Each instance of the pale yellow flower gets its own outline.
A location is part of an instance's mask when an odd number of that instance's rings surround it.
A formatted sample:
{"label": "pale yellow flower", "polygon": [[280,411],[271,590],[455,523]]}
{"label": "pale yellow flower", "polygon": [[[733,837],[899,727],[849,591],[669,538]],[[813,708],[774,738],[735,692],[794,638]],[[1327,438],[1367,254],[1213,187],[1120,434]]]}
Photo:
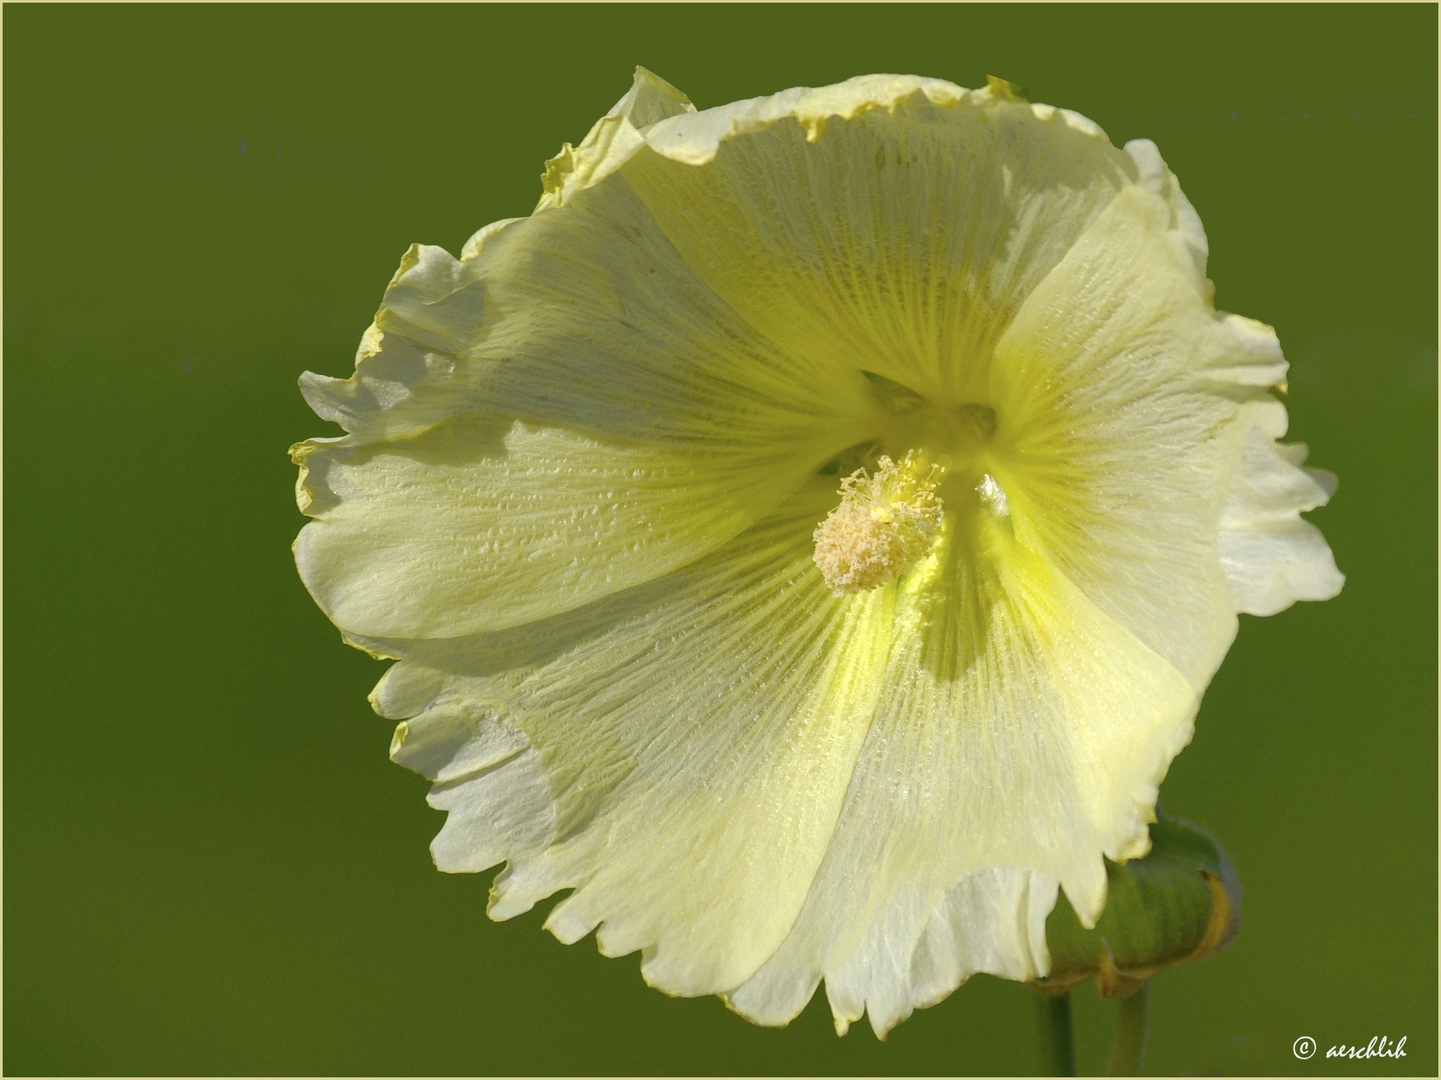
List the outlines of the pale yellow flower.
{"label": "pale yellow flower", "polygon": [[1060,886],[1088,926],[1105,903],[1104,860],[1144,855],[1159,784],[1244,613],[1263,615],[1336,593],[1342,581],[1322,536],[1298,515],[1327,501],[1333,481],[1302,466],[1304,447],[1282,445],[1284,360],[1270,326],[1213,310],[1202,224],[1150,141],[1116,148],[1084,117],[1017,99],[1005,83],[972,92],[932,78],[871,76],[703,111],[643,70],[631,90],[582,142],[549,163],[536,213],[483,228],[456,259],[434,246],[407,252],[347,380],[305,375],[306,400],[349,434],[301,443],[299,569],[313,596],[354,645],[397,659],[371,699],[398,727],[392,756],[436,782],[430,803],[450,813],[432,849],[441,870],[477,872],[502,862],[489,913],[503,920],[568,887],[546,925],[566,943],[594,931],[604,954],[642,953],[644,978],[674,995],[718,994],[757,1023],[784,1024],[824,981],[839,1030],[866,1013],[880,1034],[978,972],[1030,980],[1049,968],[1043,924]]}

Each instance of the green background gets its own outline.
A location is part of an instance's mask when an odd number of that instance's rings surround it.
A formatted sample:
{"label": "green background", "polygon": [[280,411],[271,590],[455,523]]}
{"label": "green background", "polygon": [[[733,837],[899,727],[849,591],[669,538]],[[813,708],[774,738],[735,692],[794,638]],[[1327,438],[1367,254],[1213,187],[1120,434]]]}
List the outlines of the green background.
{"label": "green background", "polygon": [[[364,702],[383,666],[346,647],[298,583],[288,547],[300,526],[286,446],[333,429],[310,415],[294,385],[302,369],[344,375],[387,281],[412,240],[458,248],[482,224],[531,211],[543,160],[584,135],[645,64],[705,106],[873,71],[916,72],[975,86],[994,73],[1098,121],[1115,141],[1154,137],[1208,226],[1218,305],[1275,324],[1291,363],[1292,433],[1342,479],[1334,505],[1315,514],[1350,581],[1340,598],[1243,625],[1162,794],[1168,812],[1206,826],[1231,850],[1247,888],[1241,937],[1223,954],[1156,979],[1149,1072],[1432,1073],[1437,1069],[1436,416],[1436,9],[1431,6],[1140,7],[35,7],[4,10],[5,1073],[23,1073],[1026,1073],[1035,1067],[1031,992],[982,976],[878,1043],[863,1023],[837,1040],[821,994],[787,1030],[755,1029],[713,999],[673,1000],[643,986],[635,958],[603,960],[590,942],[564,948],[541,930],[545,907],[503,925],[483,917],[489,875],[441,876],[426,853],[442,817],[424,805],[425,781],[386,761],[390,729]],[[1298,1062],[1290,1047],[1303,1034],[1330,1045],[1408,1036],[1404,1061]],[[1115,1008],[1087,987],[1075,994],[1081,1069],[1103,1066]]]}

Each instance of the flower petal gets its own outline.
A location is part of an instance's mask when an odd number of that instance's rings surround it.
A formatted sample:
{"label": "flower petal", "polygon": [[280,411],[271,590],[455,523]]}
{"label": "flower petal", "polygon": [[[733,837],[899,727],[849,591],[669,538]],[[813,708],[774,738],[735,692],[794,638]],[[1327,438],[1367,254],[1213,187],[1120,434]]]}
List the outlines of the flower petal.
{"label": "flower petal", "polygon": [[1287,419],[1284,408],[1277,402],[1258,414],[1242,445],[1243,480],[1233,488],[1220,524],[1219,549],[1221,560],[1240,611],[1264,617],[1279,612],[1298,600],[1326,600],[1338,594],[1345,581],[1320,530],[1300,518],[1300,513],[1325,504],[1336,489],[1336,479],[1331,473],[1302,467],[1308,450],[1303,444],[1281,445],[1274,440],[1285,433]]}
{"label": "flower petal", "polygon": [[[1214,311],[1194,260],[1195,243],[1180,231],[1173,205],[1139,185],[1123,191],[1025,302],[998,347],[991,373],[991,400],[998,418],[996,476],[1009,495],[1016,535],[1059,568],[1098,605],[1186,675],[1197,690],[1205,687],[1235,635],[1238,585],[1250,560],[1286,561],[1278,551],[1265,556],[1239,539],[1217,555],[1222,529],[1276,543],[1293,534],[1261,523],[1259,503],[1233,494],[1270,481],[1247,478],[1263,467],[1256,432],[1267,448],[1284,429],[1284,408],[1264,389],[1284,377],[1285,365],[1271,328]],[[1301,587],[1319,597],[1332,582],[1306,569]],[[1301,503],[1282,501],[1267,522],[1293,521]],[[1324,493],[1311,484],[1304,495],[1307,508],[1324,501]],[[1320,556],[1297,547],[1292,554],[1309,568]]]}
{"label": "flower petal", "polygon": [[294,549],[302,578],[328,616],[347,632],[359,636],[456,636],[482,627],[503,629],[559,612],[652,576],[659,568],[691,561],[750,525],[755,516],[793,492],[802,470],[814,470],[827,453],[817,450],[795,462],[778,463],[744,449],[658,452],[653,446],[599,441],[569,430],[481,416],[456,420],[403,443],[303,445],[296,455],[308,471],[303,490],[315,520],[302,530]]}
{"label": "flower petal", "polygon": [[990,349],[1020,302],[1123,186],[1134,182],[1138,167],[1087,120],[1051,107],[1016,101],[991,90],[972,92],[942,81],[898,76],[871,76],[816,90],[801,90],[664,120],[645,133],[648,152],[638,151],[620,172],[702,280],[748,320],[797,355],[872,371],[939,402],[962,400],[984,381]]}
{"label": "flower petal", "polygon": [[516,633],[452,642],[371,642],[378,650],[407,656],[376,689],[376,708],[390,716],[416,715],[398,731],[396,759],[439,781],[431,802],[452,813],[434,848],[442,869],[475,870],[510,858],[494,892],[492,915],[509,918],[559,888],[578,887],[547,923],[562,940],[575,940],[602,922],[597,941],[608,955],[643,949],[645,977],[671,993],[729,992],[731,1006],[762,1023],[784,1023],[805,1004],[822,975],[841,1028],[867,1010],[880,1033],[978,971],[1026,979],[1045,973],[1044,919],[1062,882],[1082,918],[1094,919],[1104,900],[1103,852],[1119,859],[1145,853],[1145,824],[1167,762],[1188,738],[1197,696],[1180,674],[1004,534],[980,563],[942,550],[901,591],[886,589],[841,601],[830,596],[809,557],[808,531],[829,502],[824,483],[809,506],[750,531],[716,554],[663,580]]}
{"label": "flower petal", "polygon": [[684,94],[643,67],[637,67],[632,88],[609,113],[595,124],[579,147],[564,146],[560,154],[548,162],[543,178],[544,193],[538,206],[542,209],[561,205],[576,192],[599,183],[623,164],[643,143],[643,133],[664,119],[697,111]]}
{"label": "flower petal", "polygon": [[373,697],[380,712],[412,718],[399,731],[394,758],[438,781],[431,803],[451,813],[433,849],[442,870],[478,870],[503,858],[510,860],[493,893],[491,915],[507,919],[560,888],[577,890],[552,911],[547,924],[563,941],[574,941],[599,925],[598,944],[610,956],[641,949],[646,980],[672,993],[691,995],[730,990],[755,971],[787,935],[824,854],[877,699],[894,599],[884,591],[846,603],[832,597],[811,559],[811,533],[833,500],[834,480],[810,484],[785,511],[684,570],[558,618],[509,632],[456,641],[372,643],[406,658],[387,675]]}
{"label": "flower petal", "polygon": [[618,181],[580,190],[566,205],[485,230],[458,261],[436,247],[411,249],[362,345],[355,375],[344,381],[307,374],[301,385],[316,412],[347,427],[347,439],[310,441],[296,448],[302,509],[319,519],[302,533],[296,552],[302,576],[324,610],[348,633],[378,636],[452,636],[515,625],[577,606],[683,565],[753,524],[839,450],[875,435],[882,421],[874,389],[859,371],[808,364],[755,330],[698,280],[630,190]]}
{"label": "flower petal", "polygon": [[1188,741],[1199,695],[1175,669],[1015,539],[1000,521],[983,525],[981,546],[969,552],[954,522],[931,567],[904,587],[880,707],[858,761],[833,842],[794,930],[773,959],[728,998],[733,1007],[761,1023],[785,1023],[823,975],[840,1030],[866,1012],[880,1036],[918,1007],[934,1004],[977,970],[1016,979],[1035,978],[1049,967],[1043,928],[1059,882],[1088,926],[1105,904],[1104,854],[1119,861],[1144,854],[1158,785],[1171,759]]}

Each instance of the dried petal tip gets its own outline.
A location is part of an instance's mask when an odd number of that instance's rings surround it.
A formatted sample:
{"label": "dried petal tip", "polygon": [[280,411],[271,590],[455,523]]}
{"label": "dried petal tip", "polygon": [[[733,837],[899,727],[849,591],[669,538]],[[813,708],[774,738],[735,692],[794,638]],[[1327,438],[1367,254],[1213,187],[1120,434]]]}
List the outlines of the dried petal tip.
{"label": "dried petal tip", "polygon": [[928,552],[934,537],[941,527],[943,506],[936,490],[943,472],[939,466],[924,467],[915,451],[910,451],[899,465],[887,456],[880,457],[874,477],[863,468],[842,480],[839,492],[843,500],[816,529],[814,559],[830,589],[839,596],[872,590],[899,578]]}

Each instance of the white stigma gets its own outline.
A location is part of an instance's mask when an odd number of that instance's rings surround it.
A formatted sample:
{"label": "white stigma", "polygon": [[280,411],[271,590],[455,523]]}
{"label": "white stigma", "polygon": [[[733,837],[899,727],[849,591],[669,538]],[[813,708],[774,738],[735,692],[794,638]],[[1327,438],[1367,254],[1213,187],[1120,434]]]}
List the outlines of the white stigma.
{"label": "white stigma", "polygon": [[1009,516],[1010,512],[1008,497],[999,482],[987,472],[976,489],[992,513],[1000,517]]}
{"label": "white stigma", "polygon": [[897,579],[928,552],[942,523],[943,509],[937,491],[942,471],[938,465],[926,469],[916,451],[910,451],[899,465],[883,455],[873,477],[864,468],[841,480],[841,502],[816,529],[814,559],[829,587],[839,596],[871,590]]}

